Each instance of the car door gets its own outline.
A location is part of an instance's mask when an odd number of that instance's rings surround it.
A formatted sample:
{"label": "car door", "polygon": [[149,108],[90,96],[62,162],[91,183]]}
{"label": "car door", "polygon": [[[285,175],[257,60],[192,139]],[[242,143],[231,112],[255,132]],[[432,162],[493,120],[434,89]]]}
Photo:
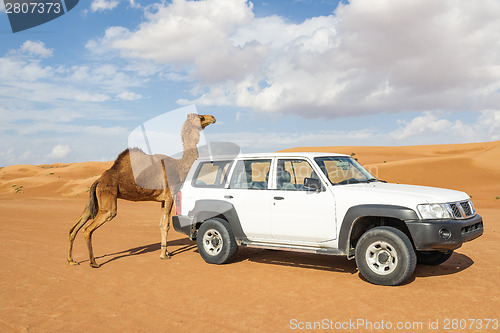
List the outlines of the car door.
{"label": "car door", "polygon": [[307,159],[279,158],[275,166],[273,187],[270,191],[271,197],[270,215],[271,221],[271,231],[273,239],[282,242],[305,243],[316,243],[328,241],[336,238],[335,201],[333,193],[323,184],[319,191],[309,189],[304,186],[304,178],[319,178]]}
{"label": "car door", "polygon": [[269,179],[269,172],[272,159],[248,159],[238,160],[233,170],[228,188],[224,197],[226,201],[231,202],[235,208],[243,231],[249,240],[265,240],[271,238],[271,233],[269,220],[270,198],[270,193],[268,189]]}

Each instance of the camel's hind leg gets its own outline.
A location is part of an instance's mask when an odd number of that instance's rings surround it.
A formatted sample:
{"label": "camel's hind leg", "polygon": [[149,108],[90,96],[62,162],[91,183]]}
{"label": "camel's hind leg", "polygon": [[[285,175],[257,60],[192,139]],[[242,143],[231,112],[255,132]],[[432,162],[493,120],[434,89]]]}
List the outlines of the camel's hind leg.
{"label": "camel's hind leg", "polygon": [[99,211],[97,215],[91,224],[86,227],[84,231],[84,236],[86,240],[89,252],[90,266],[96,268],[100,267],[96,262],[93,252],[92,243],[92,236],[93,232],[97,229],[103,224],[107,222],[112,220],[117,214],[117,196],[114,192],[107,190],[98,191]]}
{"label": "camel's hind leg", "polygon": [[161,242],[161,248],[160,259],[170,259],[170,254],[167,249],[167,238],[170,227],[171,216],[171,212],[173,204],[173,200],[174,199],[170,198],[163,202],[162,203],[162,213],[160,222]]}
{"label": "camel's hind leg", "polygon": [[69,245],[68,256],[67,260],[70,265],[77,265],[78,263],[74,261],[72,256],[73,244],[76,236],[79,231],[91,217],[89,206],[88,203],[87,205],[79,219],[71,229],[70,228],[69,235]]}

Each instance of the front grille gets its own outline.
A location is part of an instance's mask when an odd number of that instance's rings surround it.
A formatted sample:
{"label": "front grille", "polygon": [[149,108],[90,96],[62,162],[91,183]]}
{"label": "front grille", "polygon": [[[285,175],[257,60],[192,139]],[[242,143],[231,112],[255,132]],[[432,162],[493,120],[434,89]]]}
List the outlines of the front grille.
{"label": "front grille", "polygon": [[460,210],[457,205],[458,204],[453,203],[451,204],[449,204],[449,205],[451,209],[452,214],[454,218],[462,218],[462,216]]}
{"label": "front grille", "polygon": [[447,207],[449,212],[452,216],[453,218],[458,219],[464,219],[472,217],[475,215],[475,211],[471,201],[467,200],[468,201],[454,202],[446,204]]}
{"label": "front grille", "polygon": [[461,202],[460,204],[466,216],[471,216],[472,214],[470,206],[468,201],[464,201],[466,202]]}

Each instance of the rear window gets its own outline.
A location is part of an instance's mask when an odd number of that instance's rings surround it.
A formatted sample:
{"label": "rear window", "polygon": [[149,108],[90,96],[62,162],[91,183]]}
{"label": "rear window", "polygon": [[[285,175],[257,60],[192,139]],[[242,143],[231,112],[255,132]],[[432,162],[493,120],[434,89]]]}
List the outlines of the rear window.
{"label": "rear window", "polygon": [[230,168],[231,161],[210,161],[200,163],[195,173],[192,183],[193,187],[223,187],[226,181],[228,172]]}

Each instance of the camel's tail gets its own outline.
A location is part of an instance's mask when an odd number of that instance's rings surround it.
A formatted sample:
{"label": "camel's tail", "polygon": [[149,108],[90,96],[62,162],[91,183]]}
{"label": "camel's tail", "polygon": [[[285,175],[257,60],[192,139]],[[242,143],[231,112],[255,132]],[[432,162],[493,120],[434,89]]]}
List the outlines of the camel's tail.
{"label": "camel's tail", "polygon": [[92,219],[95,218],[98,212],[99,208],[96,192],[96,188],[98,184],[99,180],[96,180],[92,185],[89,192],[89,205],[90,215]]}

